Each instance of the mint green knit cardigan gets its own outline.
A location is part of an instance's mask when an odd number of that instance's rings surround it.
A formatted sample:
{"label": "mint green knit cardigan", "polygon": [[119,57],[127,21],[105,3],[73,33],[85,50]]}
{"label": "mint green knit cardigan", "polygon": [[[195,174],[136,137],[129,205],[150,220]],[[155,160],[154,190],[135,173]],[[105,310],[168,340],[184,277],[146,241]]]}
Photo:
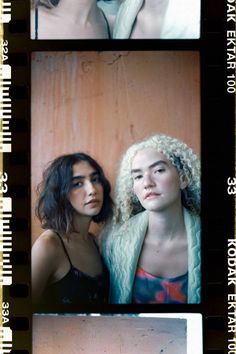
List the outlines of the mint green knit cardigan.
{"label": "mint green knit cardigan", "polygon": [[[200,0],[169,0],[168,6],[160,36],[161,39],[195,39],[200,37]],[[144,0],[124,0],[121,4],[118,11],[114,27],[113,36],[114,39],[126,39],[130,38],[136,18],[141,8],[144,4]]]}
{"label": "mint green knit cardigan", "polygon": [[[101,251],[106,264],[110,273],[110,303],[119,304],[126,304],[132,302],[132,290],[138,261],[148,226],[148,212],[144,211],[136,215],[129,220],[126,226],[119,226],[114,227],[107,225],[102,232],[100,240]],[[187,232],[188,246],[188,288],[187,303],[200,303],[201,297],[201,265],[200,218],[184,208],[184,221]]]}

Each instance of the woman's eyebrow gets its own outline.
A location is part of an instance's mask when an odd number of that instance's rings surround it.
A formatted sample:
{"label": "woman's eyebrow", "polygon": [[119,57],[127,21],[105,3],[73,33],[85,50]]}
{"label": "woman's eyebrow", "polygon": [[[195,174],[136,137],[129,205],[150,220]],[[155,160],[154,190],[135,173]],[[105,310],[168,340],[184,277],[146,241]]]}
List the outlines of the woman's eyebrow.
{"label": "woman's eyebrow", "polygon": [[[161,164],[163,164],[167,166],[168,166],[168,163],[166,161],[162,160],[157,160],[159,161],[156,161],[149,166],[147,167],[150,169],[151,169]],[[137,168],[139,169],[131,169],[131,173],[137,173],[142,171],[142,168]]]}
{"label": "woman's eyebrow", "polygon": [[78,179],[76,180],[81,180],[85,178],[85,176],[77,175],[78,176],[74,176],[73,175],[72,180]]}
{"label": "woman's eyebrow", "polygon": [[[79,175],[75,175],[77,176],[73,176],[72,179],[73,180],[77,179],[80,180],[87,178],[85,177],[87,176]],[[93,177],[99,175],[97,171],[95,171],[89,174],[89,177]]]}
{"label": "woman's eyebrow", "polygon": [[163,164],[167,166],[168,166],[168,165],[167,161],[163,160],[159,160],[155,162],[149,166],[149,168],[153,168],[161,164]]}

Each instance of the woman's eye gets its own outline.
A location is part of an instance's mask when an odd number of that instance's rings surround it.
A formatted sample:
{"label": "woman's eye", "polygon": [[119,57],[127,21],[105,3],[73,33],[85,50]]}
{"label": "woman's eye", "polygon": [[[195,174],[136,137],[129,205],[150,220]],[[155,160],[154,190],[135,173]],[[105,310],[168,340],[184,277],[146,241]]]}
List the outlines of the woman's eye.
{"label": "woman's eye", "polygon": [[99,176],[96,176],[92,178],[91,181],[93,183],[100,183],[100,180]]}
{"label": "woman's eye", "polygon": [[136,175],[135,177],[134,175],[134,180],[136,180],[136,181],[141,179],[142,177],[142,175]]}
{"label": "woman's eye", "polygon": [[72,188],[78,188],[82,186],[84,184],[80,181],[76,182],[72,184]]}
{"label": "woman's eye", "polygon": [[158,168],[158,169],[153,172],[155,173],[161,173],[165,171],[165,168]]}

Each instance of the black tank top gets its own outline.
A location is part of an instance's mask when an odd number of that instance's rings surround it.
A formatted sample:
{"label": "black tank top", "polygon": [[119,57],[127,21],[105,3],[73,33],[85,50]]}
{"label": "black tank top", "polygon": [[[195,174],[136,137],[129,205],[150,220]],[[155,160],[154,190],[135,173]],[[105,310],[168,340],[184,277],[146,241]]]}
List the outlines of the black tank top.
{"label": "black tank top", "polygon": [[68,260],[70,264],[70,269],[66,275],[61,279],[47,286],[42,296],[41,304],[48,304],[59,305],[68,304],[72,305],[87,304],[95,304],[99,305],[108,303],[109,283],[109,274],[103,263],[103,273],[95,277],[92,277],[76,268],[72,264],[68,253],[66,249],[63,241],[60,235],[57,234],[61,242],[63,249]]}

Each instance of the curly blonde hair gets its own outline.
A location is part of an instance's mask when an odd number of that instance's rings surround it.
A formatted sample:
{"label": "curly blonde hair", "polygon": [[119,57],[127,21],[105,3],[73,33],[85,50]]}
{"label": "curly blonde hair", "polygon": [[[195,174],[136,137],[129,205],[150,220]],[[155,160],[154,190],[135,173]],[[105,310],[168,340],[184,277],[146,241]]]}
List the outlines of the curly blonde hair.
{"label": "curly blonde hair", "polygon": [[133,191],[133,182],[131,174],[131,167],[134,156],[136,155],[138,151],[148,148],[153,148],[164,154],[169,161],[176,167],[179,176],[185,176],[188,183],[187,187],[181,191],[182,205],[191,211],[199,215],[200,213],[200,161],[192,149],[183,142],[175,138],[161,134],[156,134],[130,146],[122,158],[117,177],[115,193],[115,201],[114,222],[126,222],[131,217],[144,210]]}

